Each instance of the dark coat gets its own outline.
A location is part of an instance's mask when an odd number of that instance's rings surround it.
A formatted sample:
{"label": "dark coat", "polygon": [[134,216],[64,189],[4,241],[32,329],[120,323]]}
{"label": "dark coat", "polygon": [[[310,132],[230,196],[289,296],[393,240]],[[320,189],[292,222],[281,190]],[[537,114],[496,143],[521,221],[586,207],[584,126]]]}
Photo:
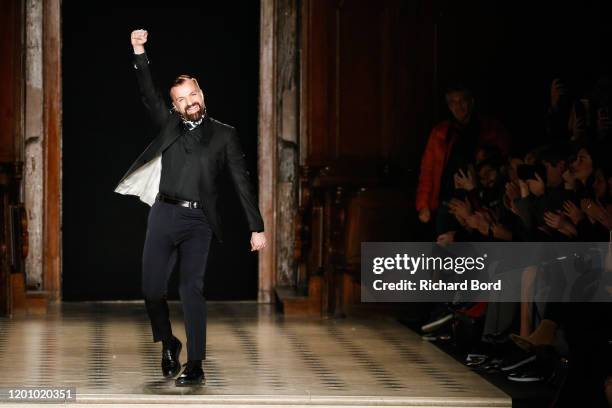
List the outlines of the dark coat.
{"label": "dark coat", "polygon": [[[245,155],[242,150],[234,128],[211,118],[205,118],[202,124],[201,151],[200,160],[199,196],[212,229],[218,240],[222,242],[222,227],[217,207],[218,193],[218,177],[226,167],[228,170],[245,213],[250,230],[259,232],[264,230],[263,221],[259,211],[249,173],[246,168]],[[154,87],[146,55],[135,55],[135,66],[140,90],[145,104],[159,130],[158,134],[131,166],[119,183],[115,191],[125,194],[140,194],[125,191],[124,185],[130,182],[130,177],[139,169],[156,158],[160,158],[163,151],[171,145],[181,134],[181,119],[177,113],[168,109],[163,99]],[[157,182],[154,188],[160,189]]]}

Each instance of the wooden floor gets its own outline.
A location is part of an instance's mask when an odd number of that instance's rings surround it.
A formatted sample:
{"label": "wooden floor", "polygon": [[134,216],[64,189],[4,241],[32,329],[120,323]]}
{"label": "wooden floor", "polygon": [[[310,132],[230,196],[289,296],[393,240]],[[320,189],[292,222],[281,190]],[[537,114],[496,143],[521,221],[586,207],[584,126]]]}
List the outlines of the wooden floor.
{"label": "wooden floor", "polygon": [[[245,302],[219,303],[209,302],[207,359],[204,364],[207,380],[205,385],[195,388],[176,388],[172,380],[165,380],[159,371],[161,346],[152,342],[148,320],[142,302],[104,303],[65,303],[54,306],[48,316],[0,319],[0,388],[18,386],[76,386],[77,402],[66,405],[70,407],[89,406],[178,406],[182,404],[210,404],[214,406],[289,406],[293,407],[314,406],[355,407],[359,406],[446,407],[510,407],[512,402],[508,396],[406,328],[390,319],[354,318],[335,320],[307,320],[285,319],[274,312],[271,306]],[[181,340],[185,339],[179,304],[172,304],[173,330]],[[180,362],[186,361],[184,348]],[[15,407],[28,406],[22,402]],[[2,407],[13,405],[3,402]]]}

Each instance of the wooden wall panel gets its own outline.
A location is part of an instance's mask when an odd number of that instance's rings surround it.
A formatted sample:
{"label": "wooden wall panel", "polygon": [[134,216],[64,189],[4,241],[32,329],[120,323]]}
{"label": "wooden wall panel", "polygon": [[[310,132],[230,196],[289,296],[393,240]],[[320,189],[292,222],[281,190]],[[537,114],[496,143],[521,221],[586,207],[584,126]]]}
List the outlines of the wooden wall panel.
{"label": "wooden wall panel", "polygon": [[433,38],[434,28],[431,6],[424,1],[388,0],[377,2],[362,0],[331,1],[327,0],[306,0],[303,13],[302,66],[304,70],[302,89],[304,94],[302,110],[307,143],[302,146],[302,163],[312,167],[349,164],[349,168],[365,163],[398,166],[412,171],[418,167],[418,157],[427,137],[433,115],[434,67]]}
{"label": "wooden wall panel", "polygon": [[[300,281],[320,288],[320,302],[322,315],[343,316],[343,301],[353,283],[346,280],[347,267],[354,266],[360,240],[383,236],[397,237],[392,233],[411,219],[412,196],[421,150],[427,138],[433,112],[432,93],[434,88],[433,27],[430,2],[426,0],[304,0],[302,12],[301,65],[300,165],[300,208],[297,226],[296,252],[300,268]],[[392,216],[403,214],[401,221]]]}
{"label": "wooden wall panel", "polygon": [[303,91],[306,95],[305,112],[305,119],[308,130],[306,135],[307,141],[306,146],[306,163],[320,161],[327,156],[332,145],[330,135],[333,130],[333,121],[331,115],[333,111],[329,108],[335,105],[335,85],[335,11],[338,2],[334,0],[325,1],[317,0],[305,0],[303,17],[305,26],[303,32],[305,37],[302,41],[303,55],[307,60],[302,63],[305,70],[305,80],[303,86]]}
{"label": "wooden wall panel", "polygon": [[0,90],[0,161],[11,162],[18,159],[19,151],[17,142],[21,127],[21,97],[22,65],[21,54],[22,33],[21,26],[22,8],[21,1],[1,1],[0,6],[0,79],[1,85]]}
{"label": "wooden wall panel", "polygon": [[389,143],[388,133],[382,131],[387,127],[382,124],[388,114],[383,108],[387,105],[383,101],[383,96],[389,96],[384,88],[387,84],[384,80],[384,66],[390,50],[385,45],[390,40],[384,34],[384,11],[389,2],[372,2],[365,0],[344,1],[336,11],[338,38],[336,63],[338,99],[335,109],[337,115],[338,127],[332,135],[334,142],[333,150],[329,152],[333,158],[381,158],[384,145]]}
{"label": "wooden wall panel", "polygon": [[45,153],[44,208],[45,214],[43,230],[45,239],[43,268],[44,287],[48,294],[50,300],[61,300],[61,154],[61,60],[60,56],[61,44],[61,12],[60,0],[46,0],[44,4],[43,41],[43,58],[44,64],[43,75],[44,91],[43,96],[44,100],[43,107],[44,129],[46,142]]}

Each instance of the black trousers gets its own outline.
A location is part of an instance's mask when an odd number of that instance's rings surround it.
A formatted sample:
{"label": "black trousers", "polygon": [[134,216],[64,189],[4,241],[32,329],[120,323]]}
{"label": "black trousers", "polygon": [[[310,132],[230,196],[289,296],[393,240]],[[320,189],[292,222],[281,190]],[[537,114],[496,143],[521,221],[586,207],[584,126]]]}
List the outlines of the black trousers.
{"label": "black trousers", "polygon": [[169,278],[177,261],[179,269],[179,292],[182,302],[187,342],[188,360],[205,360],[206,328],[206,306],[203,294],[204,277],[212,235],[212,231],[207,218],[202,209],[191,209],[163,202],[156,201],[150,210],[143,254],[142,287],[146,307],[151,323],[154,341],[157,342],[171,337],[172,333],[167,300],[167,286]]}

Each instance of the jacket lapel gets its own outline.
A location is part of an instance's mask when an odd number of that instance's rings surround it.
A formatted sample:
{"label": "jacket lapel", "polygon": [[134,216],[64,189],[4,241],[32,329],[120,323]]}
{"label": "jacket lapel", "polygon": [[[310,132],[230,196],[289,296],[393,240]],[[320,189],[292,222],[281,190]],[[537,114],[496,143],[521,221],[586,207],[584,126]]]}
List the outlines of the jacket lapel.
{"label": "jacket lapel", "polygon": [[182,134],[182,130],[180,127],[180,122],[177,115],[173,115],[172,123],[170,123],[166,132],[167,137],[165,139],[162,143],[161,148],[155,154],[160,154],[178,138]]}
{"label": "jacket lapel", "polygon": [[[158,138],[151,142],[145,150],[133,164],[121,180],[115,190],[115,192],[122,194],[139,196],[142,201],[152,206],[159,188],[159,184],[161,173],[161,158],[163,151],[171,145],[182,133],[180,126],[181,122],[177,115],[173,115],[168,124],[164,129]],[[208,146],[212,137],[213,126],[209,118],[202,125],[202,134],[200,139],[200,143],[203,148]],[[203,155],[208,150],[203,150]]]}
{"label": "jacket lapel", "polygon": [[135,171],[149,162],[158,156],[172,143],[180,136],[180,129],[177,129],[180,123],[176,115],[172,115],[169,123],[163,130],[147,147],[130,167],[119,182],[121,183]]}

